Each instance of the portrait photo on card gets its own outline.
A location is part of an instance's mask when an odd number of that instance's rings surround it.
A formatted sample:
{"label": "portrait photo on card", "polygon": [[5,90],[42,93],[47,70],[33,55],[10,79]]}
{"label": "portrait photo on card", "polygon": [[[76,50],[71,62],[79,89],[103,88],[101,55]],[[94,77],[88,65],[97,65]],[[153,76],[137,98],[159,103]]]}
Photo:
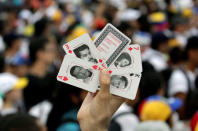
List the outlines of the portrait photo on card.
{"label": "portrait photo on card", "polygon": [[127,77],[119,75],[112,75],[111,78],[111,83],[110,83],[112,87],[119,89],[126,89],[127,88],[129,83]]}
{"label": "portrait photo on card", "polygon": [[89,83],[91,80],[93,74],[91,70],[89,69],[87,69],[81,66],[75,65],[73,65],[70,69],[70,75],[77,80],[81,81],[85,83]]}
{"label": "portrait photo on card", "polygon": [[87,47],[89,46],[85,44],[81,44],[81,45],[74,49],[73,51],[77,57],[83,60],[85,60],[95,64],[96,63],[98,63],[97,59],[96,59],[93,57],[89,47]]}
{"label": "portrait photo on card", "polygon": [[121,53],[121,54],[116,60],[114,63],[114,65],[116,68],[120,68],[124,67],[131,66],[133,62],[133,58],[132,55],[131,57],[129,53],[125,52]]}

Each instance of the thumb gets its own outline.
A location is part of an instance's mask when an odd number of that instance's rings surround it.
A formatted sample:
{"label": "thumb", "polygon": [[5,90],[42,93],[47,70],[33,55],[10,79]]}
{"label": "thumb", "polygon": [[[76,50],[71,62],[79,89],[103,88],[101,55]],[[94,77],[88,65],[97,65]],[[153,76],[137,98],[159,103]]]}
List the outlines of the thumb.
{"label": "thumb", "polygon": [[110,85],[110,75],[107,69],[103,69],[100,73],[100,89],[102,93],[109,93]]}

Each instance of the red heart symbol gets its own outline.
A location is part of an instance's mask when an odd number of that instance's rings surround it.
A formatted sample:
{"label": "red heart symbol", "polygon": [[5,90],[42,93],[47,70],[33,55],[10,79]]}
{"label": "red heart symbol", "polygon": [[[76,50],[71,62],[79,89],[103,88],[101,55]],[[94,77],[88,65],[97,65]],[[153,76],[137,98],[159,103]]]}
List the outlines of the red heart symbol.
{"label": "red heart symbol", "polygon": [[110,75],[112,72],[110,69],[109,71]]}
{"label": "red heart symbol", "polygon": [[98,66],[96,65],[95,65],[91,67],[94,67],[92,68],[96,70]]}
{"label": "red heart symbol", "polygon": [[134,46],[134,49],[139,50],[139,47],[135,48]]}
{"label": "red heart symbol", "polygon": [[99,62],[102,63],[102,61],[103,60],[99,59]]}
{"label": "red heart symbol", "polygon": [[130,47],[130,48],[127,49],[131,51],[132,49],[134,49]]}
{"label": "red heart symbol", "polygon": [[72,54],[72,52],[73,51],[69,50],[69,53]]}
{"label": "red heart symbol", "polygon": [[63,76],[58,76],[59,79],[62,79]]}
{"label": "red heart symbol", "polygon": [[67,81],[68,79],[65,75],[63,79],[65,81]]}

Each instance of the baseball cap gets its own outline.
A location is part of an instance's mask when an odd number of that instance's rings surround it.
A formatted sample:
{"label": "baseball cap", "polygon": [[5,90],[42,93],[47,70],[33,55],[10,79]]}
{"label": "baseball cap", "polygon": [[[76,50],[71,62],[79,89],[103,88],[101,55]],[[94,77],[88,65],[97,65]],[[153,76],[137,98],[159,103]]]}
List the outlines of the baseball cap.
{"label": "baseball cap", "polygon": [[152,34],[152,36],[151,40],[152,38],[151,43],[152,48],[157,49],[159,45],[160,44],[165,42],[169,42],[168,41],[169,38],[164,34],[166,33],[160,32],[156,32]]}
{"label": "baseball cap", "polygon": [[161,12],[155,12],[149,15],[149,21],[152,23],[161,23],[166,21],[167,19],[165,13]]}
{"label": "baseball cap", "polygon": [[174,97],[166,98],[158,95],[154,95],[149,97],[145,100],[149,101],[156,100],[163,101],[167,103],[171,109],[172,112],[176,111],[178,109],[182,106],[182,102],[181,99]]}
{"label": "baseball cap", "polygon": [[151,41],[151,37],[148,33],[144,32],[138,32],[133,35],[133,39],[134,43],[135,43],[139,44],[143,46],[150,45]]}
{"label": "baseball cap", "polygon": [[27,65],[31,62],[30,61],[28,57],[24,55],[20,54],[22,53],[17,53],[10,62],[9,64],[16,66]]}
{"label": "baseball cap", "polygon": [[0,76],[0,96],[2,97],[8,92],[12,90],[19,89],[23,89],[27,86],[28,82],[28,79],[26,78],[19,78],[14,75],[10,73],[1,73]]}
{"label": "baseball cap", "polygon": [[138,17],[139,19],[141,15],[140,11],[133,9],[126,9],[126,10],[118,12],[117,16],[119,20],[120,19],[122,21],[134,21],[138,19]]}
{"label": "baseball cap", "polygon": [[[182,101],[178,98],[171,98],[167,99],[158,95],[153,95],[155,96],[151,96],[146,99],[145,100],[141,106],[140,111],[140,117],[142,121],[151,120],[158,120],[165,121],[170,117],[171,113],[178,109],[182,105]],[[163,114],[162,112],[163,110]]]}

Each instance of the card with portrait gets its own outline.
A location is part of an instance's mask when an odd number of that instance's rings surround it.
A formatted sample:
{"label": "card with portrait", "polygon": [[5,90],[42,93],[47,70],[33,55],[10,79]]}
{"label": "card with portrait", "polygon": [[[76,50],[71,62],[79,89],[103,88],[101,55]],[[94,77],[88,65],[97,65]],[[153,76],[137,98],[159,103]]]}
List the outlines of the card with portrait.
{"label": "card with portrait", "polygon": [[131,73],[130,74],[120,73],[120,71],[118,70],[112,70],[111,77],[110,89],[110,93],[115,95],[123,97],[129,99],[134,100],[136,96],[137,92],[141,77],[141,74]]}
{"label": "card with portrait", "polygon": [[127,45],[127,48],[124,49],[114,62],[114,63],[108,68],[113,70],[117,69],[120,70],[121,73],[125,73],[127,74],[133,72],[137,73],[141,73],[142,71],[142,64],[141,55],[140,46],[137,44],[133,44],[131,45]]}
{"label": "card with portrait", "polygon": [[90,62],[95,64],[99,62],[99,55],[98,55],[99,53],[95,46],[94,45],[89,35],[88,34],[85,34],[81,35],[82,36],[76,38],[69,42],[63,45],[63,48],[66,53],[66,54],[74,56],[86,61]]}
{"label": "card with portrait", "polygon": [[96,64],[91,64],[93,63],[83,61],[83,60],[70,55],[65,55],[61,66],[59,72],[57,76],[57,80],[74,86],[78,87],[91,92],[96,92],[98,83],[97,82],[99,78],[99,74],[98,65]]}
{"label": "card with portrait", "polygon": [[116,28],[112,25],[111,24],[107,24],[96,39],[94,40],[94,44],[99,52],[101,59],[107,68],[108,67],[114,62],[114,61],[117,57],[122,51],[122,50],[126,48],[126,46],[130,44],[131,40]]}

